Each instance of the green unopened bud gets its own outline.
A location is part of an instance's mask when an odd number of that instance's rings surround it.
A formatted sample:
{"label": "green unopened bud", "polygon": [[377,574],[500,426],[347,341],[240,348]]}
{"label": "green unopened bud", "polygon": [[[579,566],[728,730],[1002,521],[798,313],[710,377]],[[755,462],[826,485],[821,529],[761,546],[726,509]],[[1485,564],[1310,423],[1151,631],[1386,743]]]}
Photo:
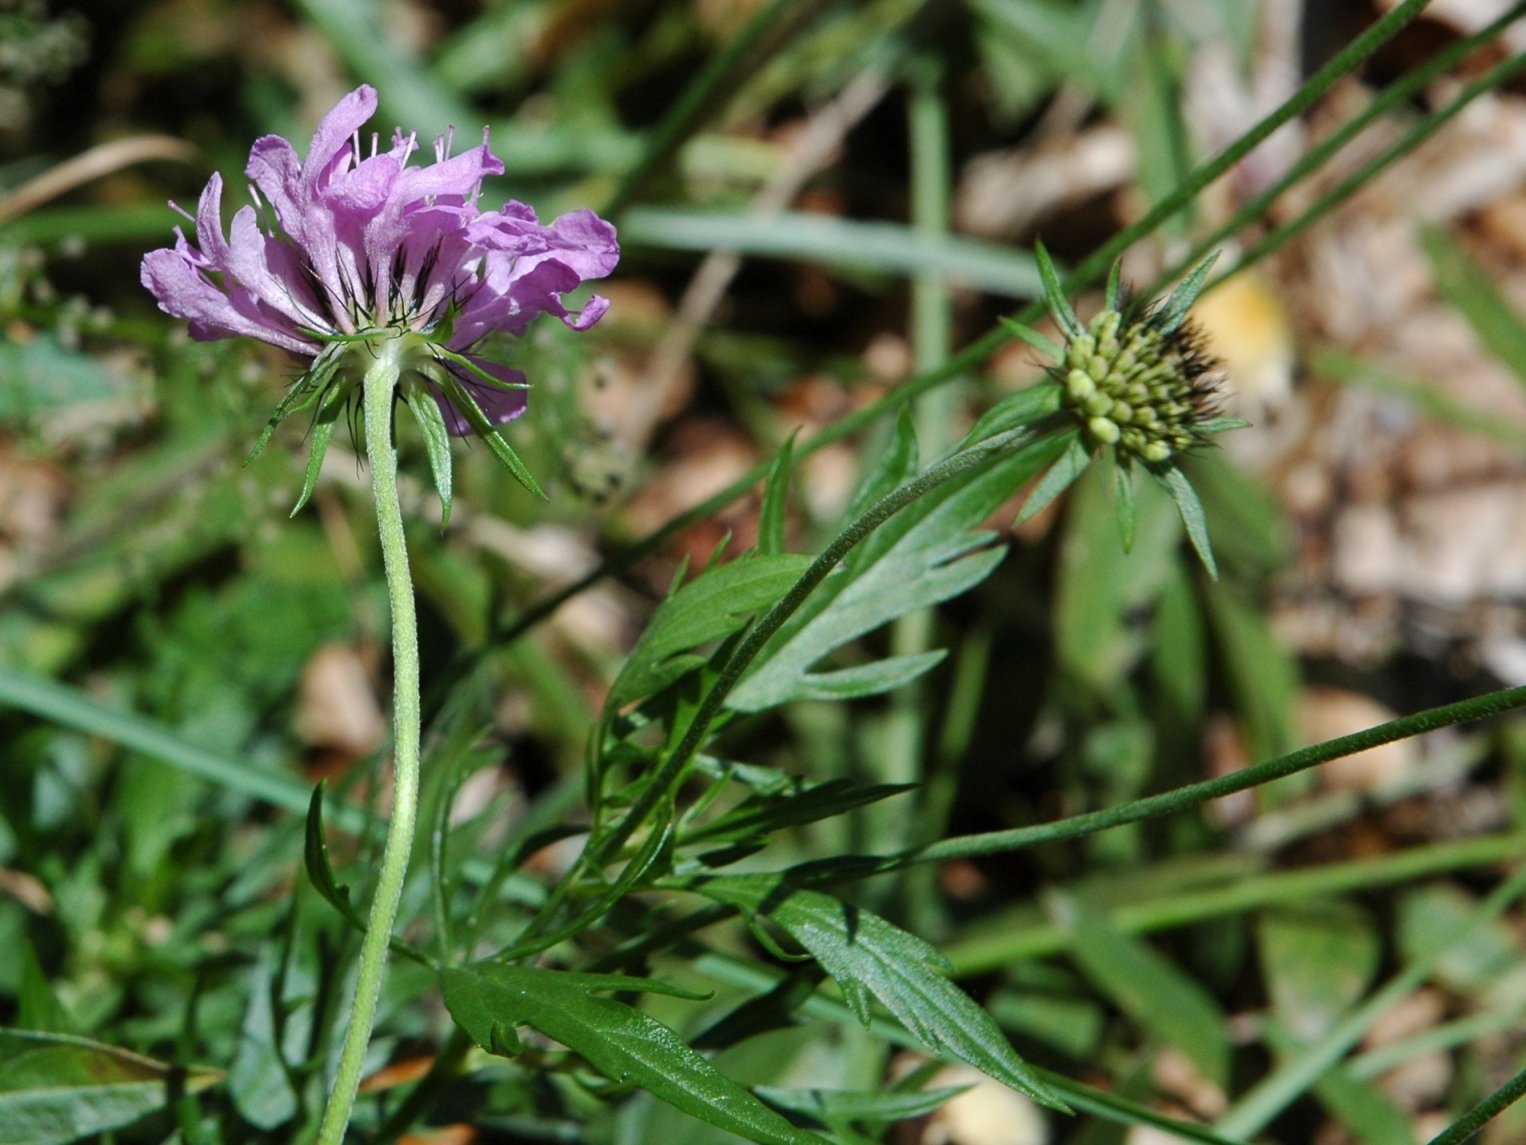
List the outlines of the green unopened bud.
{"label": "green unopened bud", "polygon": [[1112,421],[1105,417],[1098,416],[1088,419],[1087,428],[1093,437],[1101,444],[1114,444],[1119,440],[1121,432],[1118,426]]}
{"label": "green unopened bud", "polygon": [[1065,347],[1064,364],[1057,373],[1064,387],[1063,404],[1080,420],[1092,448],[1115,447],[1123,461],[1133,458],[1153,466],[1161,466],[1206,437],[1200,427],[1219,415],[1216,405],[1217,365],[1204,351],[1199,335],[1178,313],[1170,323],[1151,310],[1132,317],[1110,307],[1099,313]]}
{"label": "green unopened bud", "polygon": [[1075,404],[1083,403],[1096,392],[1096,385],[1089,374],[1080,369],[1071,369],[1067,375],[1065,384],[1068,396]]}
{"label": "green unopened bud", "polygon": [[1050,375],[1060,387],[1059,406],[1079,424],[1080,434],[1042,481],[1024,516],[1051,500],[1090,462],[1088,454],[1108,450],[1116,463],[1119,521],[1126,549],[1134,537],[1133,493],[1136,467],[1143,469],[1168,492],[1178,509],[1188,538],[1212,577],[1217,575],[1201,503],[1176,459],[1218,430],[1245,424],[1219,415],[1217,403],[1218,368],[1186,314],[1203,286],[1214,259],[1199,262],[1167,298],[1143,310],[1129,308],[1116,266],[1107,284],[1106,307],[1083,326],[1061,291],[1058,275],[1041,243],[1036,254],[1050,312],[1067,340]]}

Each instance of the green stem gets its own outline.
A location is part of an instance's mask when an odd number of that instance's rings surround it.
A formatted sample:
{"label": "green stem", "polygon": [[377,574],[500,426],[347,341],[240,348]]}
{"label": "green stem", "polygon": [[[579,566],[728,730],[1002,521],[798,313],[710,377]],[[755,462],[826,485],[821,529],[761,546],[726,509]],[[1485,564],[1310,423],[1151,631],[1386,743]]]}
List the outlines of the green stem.
{"label": "green stem", "polygon": [[394,400],[405,343],[395,337],[370,347],[376,355],[363,380],[363,406],[368,465],[370,469],[392,621],[395,756],[393,805],[368,927],[362,944],[358,981],[337,1075],[319,1132],[319,1145],[340,1145],[353,1108],[378,1003],[391,934],[397,913],[415,830],[419,789],[420,681],[416,615],[397,484],[397,460],[391,433]]}
{"label": "green stem", "polygon": [[1503,60],[1459,92],[1450,102],[1428,115],[1395,144],[1381,152],[1346,179],[1324,193],[1294,219],[1274,229],[1246,251],[1241,261],[1210,283],[1210,287],[1259,261],[1347,201],[1382,172],[1410,153],[1480,96],[1489,93],[1512,79],[1526,67],[1526,57],[1516,54]]}
{"label": "green stem", "polygon": [[[1102,904],[1110,927],[1127,934],[1148,934],[1260,910],[1423,879],[1443,873],[1490,866],[1526,854],[1526,833],[1513,832],[1426,845],[1376,857],[1286,871],[1244,875],[1200,890],[1172,888],[1170,895]],[[970,934],[940,947],[954,967],[954,977],[968,977],[999,970],[1018,962],[1048,957],[1066,951],[1074,936],[1059,926],[1045,921],[1035,911],[1023,909],[983,923]]]}
{"label": "green stem", "polygon": [[1305,748],[1216,779],[1192,784],[1138,800],[1044,824],[952,838],[896,857],[898,862],[929,862],[1006,852],[1043,843],[1076,838],[1121,825],[1189,808],[1204,802],[1279,779],[1347,755],[1439,728],[1474,720],[1526,706],[1526,685],[1488,693],[1482,696],[1431,709]]}
{"label": "green stem", "polygon": [[[1195,243],[1191,252],[1180,261],[1186,265],[1193,265],[1249,224],[1268,218],[1274,204],[1293,186],[1315,172],[1371,124],[1413,99],[1438,77],[1499,36],[1506,26],[1526,12],[1526,2],[1518,3],[1486,27],[1438,52],[1433,58],[1413,68],[1385,88],[1364,110],[1312,147],[1275,182],[1249,202],[1240,207],[1231,218]],[[1170,282],[1175,275],[1163,275],[1141,294],[1150,297]],[[1302,214],[1293,223],[1299,231],[1313,221]],[[1271,249],[1260,243],[1257,248],[1265,255]],[[1242,257],[1236,266],[1253,262]],[[1421,129],[1428,136],[1434,127]]]}
{"label": "green stem", "polygon": [[[911,166],[911,216],[915,233],[934,241],[948,236],[950,211],[951,144],[941,62],[931,54],[915,57],[909,70],[908,119]],[[890,693],[883,751],[868,753],[868,770],[876,783],[920,783],[913,838],[936,839],[942,834],[938,802],[930,803],[930,795],[948,790],[947,771],[932,772],[926,757],[928,681],[923,676]],[[948,359],[952,346],[952,294],[946,279],[935,269],[926,269],[911,282],[911,329],[915,368],[919,373],[935,369]],[[958,388],[951,384],[929,392],[913,410],[918,448],[938,457],[949,448],[958,406]],[[912,870],[907,877],[864,904],[884,906],[889,895],[898,894],[920,933],[934,933],[942,921],[942,903],[933,883],[938,871],[929,867]],[[892,655],[914,655],[927,651],[933,641],[936,610],[928,606],[896,619],[891,631]],[[853,849],[885,850],[906,838],[905,811],[888,803],[863,809],[867,846]]]}
{"label": "green stem", "polygon": [[1485,1124],[1526,1094],[1526,1069],[1515,1075],[1501,1087],[1470,1110],[1461,1118],[1431,1140],[1427,1145],[1462,1145],[1473,1137]]}

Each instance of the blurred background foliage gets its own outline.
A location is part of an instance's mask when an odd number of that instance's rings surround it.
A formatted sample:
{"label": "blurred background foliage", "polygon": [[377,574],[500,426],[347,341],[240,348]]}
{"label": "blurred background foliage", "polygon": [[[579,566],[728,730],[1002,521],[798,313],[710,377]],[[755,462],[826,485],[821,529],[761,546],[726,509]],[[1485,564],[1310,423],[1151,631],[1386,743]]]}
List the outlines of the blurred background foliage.
{"label": "blurred background foliage", "polygon": [[[785,524],[791,550],[814,551],[831,535],[865,465],[890,447],[897,386],[945,370],[911,405],[925,459],[950,446],[985,407],[1040,376],[1033,353],[1013,343],[946,365],[1038,293],[1033,238],[1073,265],[1143,216],[1394,4],[1087,0],[410,0],[8,2],[0,14],[0,875],[0,1021],[230,1070],[228,1080],[114,1140],[285,1140],[325,1045],[349,935],[301,877],[302,811],[312,782],[329,777],[364,809],[386,726],[385,602],[357,457],[336,444],[312,507],[288,521],[305,457],[292,427],[253,465],[243,459],[294,367],[266,346],[190,343],[138,287],[136,267],[216,169],[236,188],[251,140],[273,132],[304,142],[319,114],[359,81],[379,88],[379,126],[490,135],[507,168],[485,197],[609,213],[625,248],[608,318],[588,337],[545,328],[504,351],[537,385],[513,441],[553,497],[538,505],[470,445],[458,450],[456,517],[440,532],[420,441],[402,441],[422,623],[434,798],[466,836],[505,849],[577,807],[586,740],[609,682],[681,563],[756,543],[757,490],[681,515],[765,462],[792,433],[804,443]],[[1122,552],[1108,491],[1092,479],[1015,531],[1002,567],[976,591],[865,640],[873,654],[949,648],[937,672],[883,701],[794,705],[728,729],[729,753],[813,778],[920,784],[915,793],[791,835],[794,860],[899,847],[1102,808],[1502,684],[1526,682],[1526,268],[1526,103],[1514,65],[1526,25],[1501,3],[1437,3],[1125,256],[1127,277],[1148,284],[1203,236],[1256,261],[1204,298],[1201,320],[1229,371],[1230,411],[1256,424],[1192,463],[1224,576],[1211,584],[1194,564],[1169,501],[1143,496],[1134,551]],[[1496,918],[1408,979],[1434,937],[1457,932],[1525,843],[1522,735],[1509,723],[1407,740],[1187,815],[869,884],[865,901],[940,947],[1029,1060],[1160,1112],[1282,1142],[1421,1142],[1522,1065],[1526,978],[1520,910]],[[710,1141],[716,1134],[645,1098],[625,1101],[574,1072],[540,1070],[498,1062],[424,1112],[468,1140]],[[730,1047],[723,1064],[748,1083],[876,1090],[918,1063],[825,1009],[808,1022]],[[969,1144],[1155,1142],[1138,1115],[1049,1119],[985,1081],[937,1113],[861,1137]],[[370,1085],[390,1112],[433,1057],[443,1024],[415,970],[398,964]],[[716,1001],[647,1003],[692,1034],[767,979],[768,954],[739,931],[706,935],[684,971]],[[1362,115],[1364,130],[1263,207],[1257,198]],[[341,870],[376,844],[364,828],[336,842]],[[1409,988],[1351,1026],[1355,1006],[1398,980]],[[567,856],[552,846],[531,858],[529,875],[553,879]],[[1485,1139],[1522,1140],[1526,1120],[1506,1114]],[[404,917],[425,913],[429,878],[421,871]],[[1297,1073],[1332,1046],[1338,1066]],[[564,593],[608,559],[610,575]]]}

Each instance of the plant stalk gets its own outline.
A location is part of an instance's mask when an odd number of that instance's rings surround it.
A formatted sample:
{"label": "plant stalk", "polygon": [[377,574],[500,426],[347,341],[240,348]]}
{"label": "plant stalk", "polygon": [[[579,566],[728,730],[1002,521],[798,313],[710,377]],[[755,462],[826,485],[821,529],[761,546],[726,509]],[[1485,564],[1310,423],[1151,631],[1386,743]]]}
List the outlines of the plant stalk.
{"label": "plant stalk", "polygon": [[397,458],[391,431],[394,397],[401,372],[404,341],[394,337],[369,348],[376,356],[363,378],[363,410],[367,451],[391,614],[394,685],[394,792],[380,873],[360,957],[359,974],[337,1075],[319,1130],[318,1145],[340,1145],[352,1112],[376,1013],[391,938],[415,832],[420,772],[420,677],[416,614],[397,483]]}

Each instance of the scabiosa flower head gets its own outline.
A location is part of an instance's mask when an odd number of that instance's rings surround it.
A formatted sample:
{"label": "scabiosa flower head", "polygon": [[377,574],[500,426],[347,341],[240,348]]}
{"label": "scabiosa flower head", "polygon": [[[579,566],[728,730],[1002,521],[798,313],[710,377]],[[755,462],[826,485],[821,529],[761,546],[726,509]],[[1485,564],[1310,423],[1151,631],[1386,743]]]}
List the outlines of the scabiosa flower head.
{"label": "scabiosa flower head", "polygon": [[505,170],[484,136],[481,145],[452,156],[450,134],[435,141],[433,162],[413,163],[420,150],[416,136],[395,132],[386,150],[374,134],[366,147],[359,132],[378,107],[375,89],[364,85],[344,97],[319,123],[304,159],[284,137],[265,136],[254,143],[246,169],[254,202],[237,210],[225,235],[221,216],[222,178],[214,173],[202,194],[194,217],[195,243],[177,228],[175,245],[146,254],[140,278],[165,312],[189,320],[192,337],[204,340],[250,335],[311,361],[271,421],[316,405],[318,426],[332,423],[358,382],[368,352],[387,339],[404,339],[399,394],[425,425],[427,438],[474,432],[499,442],[491,427],[513,420],[526,409],[524,375],[477,353],[489,335],[520,336],[537,315],[553,314],[574,330],[585,330],[603,316],[608,302],[595,294],[578,312],[569,311],[561,296],[612,271],[620,255],[613,227],[589,210],[574,211],[542,226],[530,206],[510,201],[499,211],[478,208],[482,180]]}
{"label": "scabiosa flower head", "polygon": [[1066,339],[1060,346],[1029,328],[1008,322],[1010,331],[1051,356],[1054,385],[1042,398],[1048,408],[1071,421],[1072,442],[1026,501],[1020,519],[1031,517],[1063,491],[1099,454],[1111,462],[1120,525],[1126,547],[1132,543],[1134,520],[1134,469],[1142,469],[1159,482],[1176,502],[1191,541],[1211,574],[1215,572],[1202,506],[1177,461],[1216,432],[1248,424],[1220,414],[1218,393],[1223,374],[1187,315],[1214,261],[1211,257],[1194,268],[1178,288],[1158,304],[1137,308],[1128,307],[1116,264],[1109,279],[1104,309],[1083,326],[1064,296],[1057,271],[1041,243],[1035,248],[1046,304]]}
{"label": "scabiosa flower head", "polygon": [[1133,318],[1118,309],[1108,308],[1097,313],[1083,331],[1066,341],[1063,363],[1054,370],[1064,388],[1064,405],[1078,417],[1088,441],[1095,447],[1115,446],[1120,456],[1159,466],[1209,438],[1206,427],[1219,423],[1218,386],[1222,377],[1196,328],[1186,320],[1168,328],[1155,308]]}
{"label": "scabiosa flower head", "polygon": [[1223,373],[1188,314],[1216,257],[1202,261],[1169,297],[1153,305],[1129,307],[1116,263],[1109,278],[1104,306],[1084,327],[1063,295],[1055,268],[1041,243],[1036,252],[1051,315],[1066,337],[1063,347],[1049,346],[1056,363],[1049,371],[1062,388],[1061,406],[1075,417],[1092,452],[1110,447],[1116,460],[1126,468],[1138,461],[1159,471],[1194,445],[1206,443],[1211,433],[1246,424],[1220,415],[1218,395]]}

